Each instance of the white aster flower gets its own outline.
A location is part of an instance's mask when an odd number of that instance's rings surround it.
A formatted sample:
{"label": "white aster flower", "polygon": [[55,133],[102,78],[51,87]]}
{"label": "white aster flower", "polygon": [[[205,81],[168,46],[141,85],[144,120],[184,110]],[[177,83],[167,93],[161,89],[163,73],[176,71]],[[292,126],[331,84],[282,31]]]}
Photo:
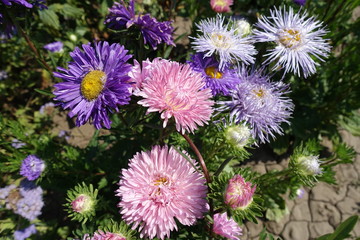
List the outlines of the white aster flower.
{"label": "white aster flower", "polygon": [[323,58],[328,56],[330,49],[329,43],[322,37],[328,32],[322,27],[322,22],[318,21],[313,17],[308,18],[307,12],[299,12],[295,14],[290,6],[289,11],[285,9],[280,9],[270,10],[271,17],[261,17],[256,25],[259,29],[254,30],[255,39],[259,42],[274,42],[278,45],[273,49],[269,50],[269,53],[264,56],[269,56],[265,62],[276,62],[272,70],[283,68],[285,68],[285,73],[292,72],[301,77],[300,69],[301,70],[305,78],[316,72],[316,68],[319,64],[314,59],[318,59],[324,62]]}
{"label": "white aster flower", "polygon": [[234,24],[224,23],[225,18],[218,14],[216,18],[212,18],[203,20],[198,24],[196,24],[198,31],[203,34],[193,38],[193,49],[199,52],[205,52],[204,57],[209,57],[215,54],[219,56],[220,61],[219,68],[221,70],[228,64],[238,62],[240,61],[246,64],[254,63],[254,59],[253,55],[257,54],[257,52],[252,44],[253,40],[249,37],[244,37],[237,33],[238,29],[232,25]]}

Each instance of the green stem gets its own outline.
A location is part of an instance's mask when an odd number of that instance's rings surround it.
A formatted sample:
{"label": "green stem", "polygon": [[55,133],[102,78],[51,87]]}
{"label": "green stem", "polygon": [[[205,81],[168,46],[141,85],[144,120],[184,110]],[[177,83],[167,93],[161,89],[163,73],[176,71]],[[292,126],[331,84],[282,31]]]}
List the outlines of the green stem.
{"label": "green stem", "polygon": [[14,24],[16,28],[21,35],[25,40],[32,51],[34,53],[35,57],[46,70],[51,74],[52,74],[52,70],[46,62],[40,55],[37,49],[33,43],[30,39],[30,38],[22,28],[19,24],[16,19],[13,15],[11,10],[9,8],[7,12],[6,10],[5,13],[7,13],[9,17]]}

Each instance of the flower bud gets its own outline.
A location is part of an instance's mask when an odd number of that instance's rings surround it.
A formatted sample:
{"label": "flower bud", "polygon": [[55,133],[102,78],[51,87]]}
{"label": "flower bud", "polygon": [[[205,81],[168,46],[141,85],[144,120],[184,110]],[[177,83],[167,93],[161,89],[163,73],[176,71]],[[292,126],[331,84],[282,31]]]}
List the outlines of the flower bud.
{"label": "flower bud", "polygon": [[91,197],[84,194],[80,194],[76,199],[71,202],[72,209],[76,212],[81,213],[86,212],[92,209],[93,207],[94,202],[91,198]]}
{"label": "flower bud", "polygon": [[252,183],[248,182],[245,182],[244,178],[243,177],[239,175],[235,175],[234,177],[230,179],[225,193],[225,203],[231,207],[233,209],[245,209],[250,205],[253,200],[253,196],[256,189],[256,185],[252,187]]}
{"label": "flower bud", "polygon": [[310,176],[318,175],[322,173],[322,170],[320,166],[319,156],[315,156],[309,155],[311,156],[300,156],[297,160],[299,167],[300,170],[307,175],[312,175]]}
{"label": "flower bud", "polygon": [[229,12],[231,11],[230,7],[233,3],[233,0],[211,0],[210,3],[211,7],[215,12],[220,13]]}
{"label": "flower bud", "polygon": [[242,148],[251,142],[251,132],[249,128],[245,125],[231,125],[225,129],[225,137],[228,143],[232,145],[236,148]]}

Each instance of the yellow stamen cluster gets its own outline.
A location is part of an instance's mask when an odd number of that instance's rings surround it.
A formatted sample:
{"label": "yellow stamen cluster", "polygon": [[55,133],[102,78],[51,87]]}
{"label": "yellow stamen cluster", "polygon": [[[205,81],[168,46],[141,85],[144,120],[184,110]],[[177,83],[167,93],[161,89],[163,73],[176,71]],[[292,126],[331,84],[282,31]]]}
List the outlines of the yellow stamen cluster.
{"label": "yellow stamen cluster", "polygon": [[223,74],[220,72],[214,67],[207,67],[205,70],[205,72],[209,77],[217,79],[223,78],[222,77]]}
{"label": "yellow stamen cluster", "polygon": [[97,98],[100,94],[104,87],[106,75],[105,73],[99,70],[93,70],[88,73],[83,79],[81,83],[81,92],[84,97],[88,100],[91,101]]}
{"label": "yellow stamen cluster", "polygon": [[298,30],[288,29],[284,29],[286,30],[281,30],[279,34],[279,42],[284,46],[287,48],[289,48],[298,47],[301,43],[301,34]]}

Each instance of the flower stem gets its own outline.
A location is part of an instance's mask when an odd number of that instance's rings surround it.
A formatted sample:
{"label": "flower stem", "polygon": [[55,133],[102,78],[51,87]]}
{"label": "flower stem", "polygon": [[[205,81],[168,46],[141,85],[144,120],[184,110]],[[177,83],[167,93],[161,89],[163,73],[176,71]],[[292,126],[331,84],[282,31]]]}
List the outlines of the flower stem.
{"label": "flower stem", "polygon": [[192,149],[195,153],[198,158],[200,164],[206,179],[207,183],[211,183],[211,178],[209,172],[207,168],[204,160],[200,152],[196,146],[193,142],[188,135],[184,134],[181,134],[189,144]]}
{"label": "flower stem", "polygon": [[22,28],[19,24],[14,16],[10,10],[8,11],[4,11],[9,14],[8,15],[11,20],[14,24],[16,28],[20,33],[25,40],[32,51],[35,55],[36,58],[43,67],[50,73],[52,73],[52,70],[43,58],[42,58],[37,49],[33,43],[30,39],[30,38]]}

